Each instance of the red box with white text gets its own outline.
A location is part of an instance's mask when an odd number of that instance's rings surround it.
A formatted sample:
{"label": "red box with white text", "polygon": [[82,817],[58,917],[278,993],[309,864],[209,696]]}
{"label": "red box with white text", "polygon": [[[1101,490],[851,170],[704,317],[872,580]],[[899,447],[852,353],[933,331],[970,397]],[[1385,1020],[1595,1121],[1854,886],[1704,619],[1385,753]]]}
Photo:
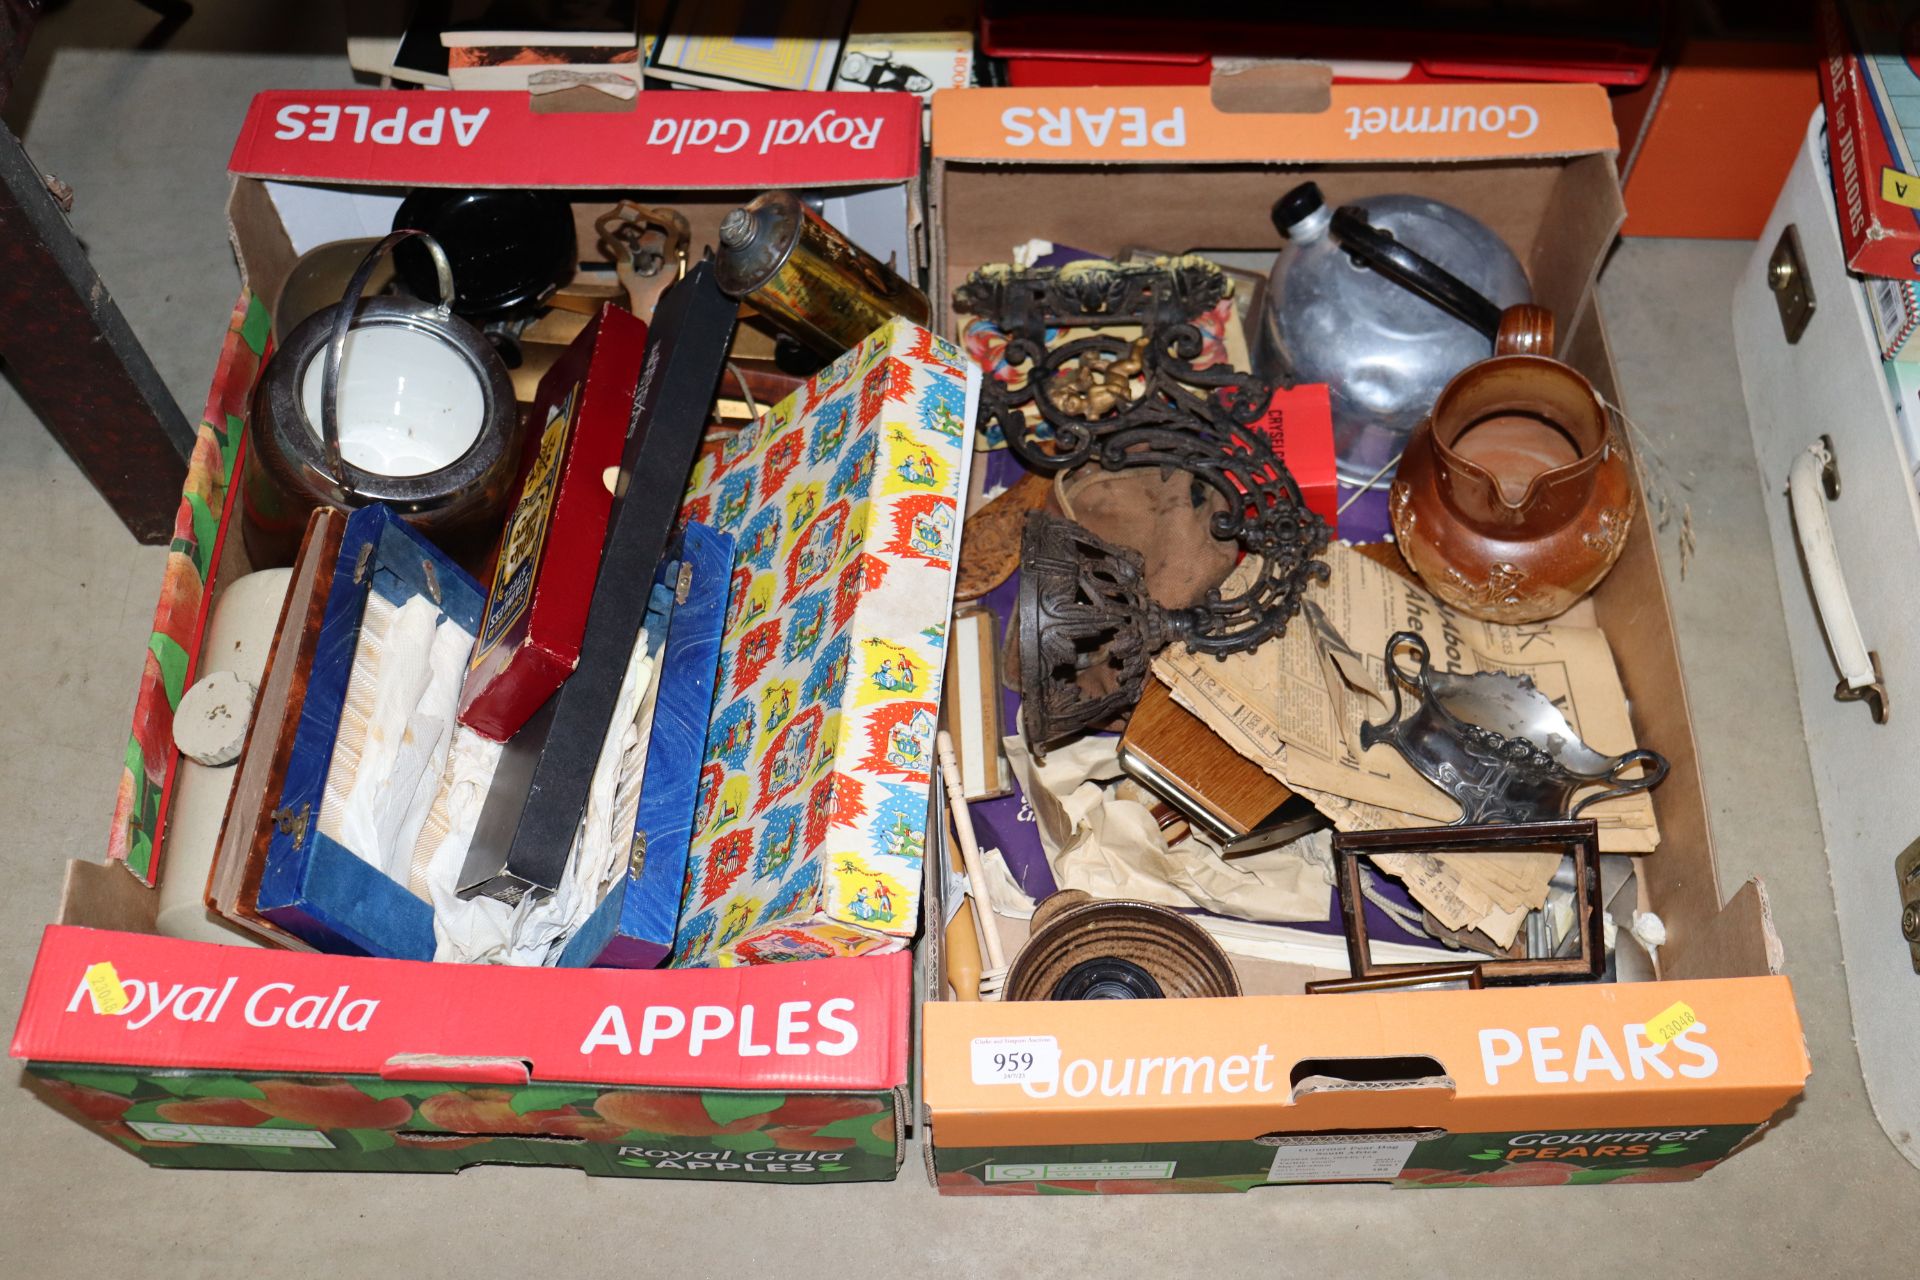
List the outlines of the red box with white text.
{"label": "red box with white text", "polygon": [[909,955],[725,970],[556,970],[412,963],[216,945],[155,936],[156,905],[174,831],[169,805],[178,762],[170,727],[181,690],[193,683],[208,612],[227,586],[252,568],[233,520],[253,388],[272,348],[274,308],[295,259],[317,245],[385,233],[408,187],[553,187],[569,193],[584,265],[597,256],[594,220],[626,197],[685,215],[694,260],[713,242],[721,216],[771,185],[819,192],[823,215],[880,257],[917,264],[920,101],[895,94],[644,94],[632,112],[576,115],[536,111],[524,93],[269,92],[255,98],[232,154],[229,222],[243,281],[197,438],[146,660],[105,860],[70,863],[62,903],[39,948],[12,1046],[32,1090],[76,1120],[157,1167],[451,1171],[479,1162],[556,1165],[604,1175],[807,1182],[887,1179],[896,1175],[905,1125],[913,974]]}

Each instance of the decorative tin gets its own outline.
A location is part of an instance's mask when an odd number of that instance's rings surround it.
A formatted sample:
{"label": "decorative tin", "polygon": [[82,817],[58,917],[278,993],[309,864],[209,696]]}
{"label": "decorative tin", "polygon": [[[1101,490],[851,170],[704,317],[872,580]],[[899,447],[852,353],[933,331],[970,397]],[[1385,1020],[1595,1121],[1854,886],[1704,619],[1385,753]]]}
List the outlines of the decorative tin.
{"label": "decorative tin", "polygon": [[767,191],[743,208],[731,211],[721,223],[717,277],[725,293],[752,304],[769,322],[829,359],[852,347],[896,315],[924,325],[930,314],[926,296],[822,219],[790,191]]}
{"label": "decorative tin", "polygon": [[864,340],[698,467],[682,513],[736,535],[732,595],[674,964],[697,966],[897,950],[916,928],[933,747],[963,495],[972,452],[966,447],[980,373],[956,346],[900,319]]}

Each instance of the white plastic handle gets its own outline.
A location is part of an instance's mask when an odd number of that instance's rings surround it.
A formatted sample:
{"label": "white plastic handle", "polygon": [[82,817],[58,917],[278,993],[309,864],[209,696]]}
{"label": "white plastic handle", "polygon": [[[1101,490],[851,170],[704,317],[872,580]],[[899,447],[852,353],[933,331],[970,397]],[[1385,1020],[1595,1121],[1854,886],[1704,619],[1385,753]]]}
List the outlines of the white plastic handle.
{"label": "white plastic handle", "polygon": [[1800,454],[1790,466],[1787,486],[1796,530],[1813,593],[1815,606],[1829,641],[1833,657],[1841,676],[1836,696],[1868,697],[1874,704],[1875,720],[1885,721],[1884,696],[1876,660],[1865,642],[1851,601],[1826,507],[1830,494],[1837,490],[1833,457],[1826,437],[1821,437]]}

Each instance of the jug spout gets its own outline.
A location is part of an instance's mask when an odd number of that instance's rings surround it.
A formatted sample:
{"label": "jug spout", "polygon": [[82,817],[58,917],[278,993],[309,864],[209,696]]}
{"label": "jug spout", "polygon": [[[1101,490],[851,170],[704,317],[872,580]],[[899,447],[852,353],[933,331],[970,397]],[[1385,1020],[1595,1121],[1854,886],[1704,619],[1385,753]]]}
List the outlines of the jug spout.
{"label": "jug spout", "polygon": [[1620,557],[1636,504],[1629,464],[1611,430],[1606,408],[1590,383],[1570,366],[1537,354],[1496,355],[1462,372],[1449,384],[1410,443],[1392,490],[1389,507],[1400,549],[1421,578],[1444,602],[1470,616],[1505,623],[1533,622],[1561,614],[1597,583]]}
{"label": "jug spout", "polygon": [[1557,528],[1583,511],[1592,490],[1600,453],[1582,453],[1553,425],[1512,416],[1483,421],[1450,446],[1436,442],[1436,480],[1450,505],[1468,522],[1504,531]]}
{"label": "jug spout", "polygon": [[1511,355],[1482,362],[1459,375],[1436,403],[1431,421],[1436,482],[1444,498],[1464,520],[1495,530],[1545,532],[1580,516],[1592,495],[1595,472],[1611,451],[1608,419],[1597,395],[1583,377],[1558,361],[1534,355]]}

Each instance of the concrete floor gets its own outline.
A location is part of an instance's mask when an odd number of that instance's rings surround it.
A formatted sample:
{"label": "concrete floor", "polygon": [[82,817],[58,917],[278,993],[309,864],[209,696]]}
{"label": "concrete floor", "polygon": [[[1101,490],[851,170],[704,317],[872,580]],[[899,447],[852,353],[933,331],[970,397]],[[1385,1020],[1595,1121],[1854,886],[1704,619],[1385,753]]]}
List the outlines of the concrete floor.
{"label": "concrete floor", "polygon": [[[1630,410],[1693,487],[1689,497],[1699,546],[1684,580],[1669,566],[1727,892],[1754,873],[1766,877],[1816,1071],[1803,1098],[1757,1146],[1696,1184],[1534,1189],[1460,1199],[1363,1186],[1292,1188],[1243,1197],[939,1200],[922,1179],[916,1154],[893,1185],[809,1188],[617,1182],[552,1170],[483,1168],[439,1179],[153,1172],[14,1089],[0,1089],[0,1275],[252,1276],[319,1267],[334,1275],[622,1274],[636,1268],[709,1274],[860,1275],[901,1271],[1017,1276],[1037,1272],[1309,1275],[1448,1273],[1587,1275],[1658,1266],[1678,1275],[1912,1275],[1920,1173],[1899,1158],[1870,1115],[1852,1046],[1839,949],[1727,317],[1731,286],[1749,245],[1636,240],[1616,252],[1601,285]],[[190,416],[199,413],[237,281],[222,225],[225,155],[249,97],[256,89],[344,83],[348,74],[327,16],[249,27],[244,4],[234,27],[197,17],[167,54],[126,54],[147,18],[133,6],[98,0],[50,21],[33,53],[28,89],[6,110],[40,163],[76,188],[75,223],[127,315]],[[14,674],[13,713],[0,720],[0,814],[11,837],[0,846],[0,1026],[11,1027],[41,925],[53,908],[65,860],[100,855],[163,553],[136,547],[11,391],[0,384],[0,541],[9,565],[0,641]],[[297,49],[299,57],[235,53],[246,49]]]}

